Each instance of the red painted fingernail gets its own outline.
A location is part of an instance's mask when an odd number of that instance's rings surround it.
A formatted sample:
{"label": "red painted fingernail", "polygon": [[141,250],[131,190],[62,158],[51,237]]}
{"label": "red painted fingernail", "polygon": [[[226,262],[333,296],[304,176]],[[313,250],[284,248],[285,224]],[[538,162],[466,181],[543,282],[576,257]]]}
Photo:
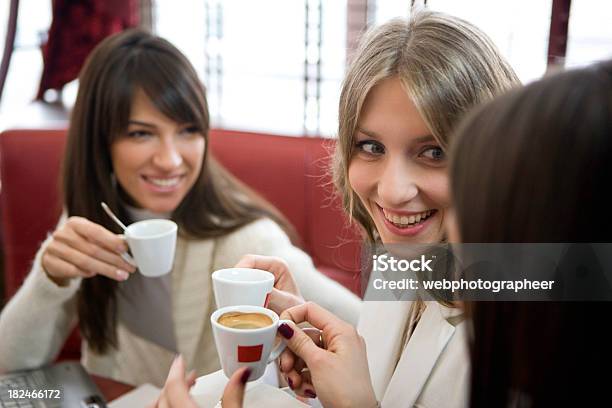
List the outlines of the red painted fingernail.
{"label": "red painted fingernail", "polygon": [[290,339],[293,335],[294,334],[294,330],[288,325],[286,323],[282,323],[278,328],[278,332],[286,339]]}
{"label": "red painted fingernail", "polygon": [[242,384],[246,384],[252,372],[252,370],[251,368],[247,368],[243,373],[240,379],[240,380]]}
{"label": "red painted fingernail", "polygon": [[311,390],[308,390],[308,389],[303,392],[310,398],[316,398],[317,396],[315,392]]}
{"label": "red painted fingernail", "polygon": [[289,378],[287,378],[287,381],[290,388],[291,389],[293,390],[294,388],[293,381]]}

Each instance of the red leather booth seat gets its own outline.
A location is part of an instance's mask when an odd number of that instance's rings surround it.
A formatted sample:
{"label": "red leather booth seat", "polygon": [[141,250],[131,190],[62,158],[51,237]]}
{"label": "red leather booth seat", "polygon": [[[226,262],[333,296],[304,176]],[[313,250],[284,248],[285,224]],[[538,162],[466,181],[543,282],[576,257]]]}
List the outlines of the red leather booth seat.
{"label": "red leather booth seat", "polygon": [[[359,272],[360,240],[354,228],[349,227],[346,218],[339,207],[339,201],[334,195],[327,169],[330,141],[318,138],[287,137],[223,130],[212,130],[210,146],[215,157],[238,178],[261,194],[277,207],[295,227],[304,250],[310,253],[318,269],[358,294],[360,287]],[[54,228],[62,208],[58,200],[59,169],[65,143],[65,130],[20,130],[8,130],[0,134],[0,172],[1,182],[0,205],[2,213],[2,234],[5,262],[5,299],[10,298],[20,286],[28,272],[36,251],[48,232]],[[78,357],[78,340],[74,335],[62,357]]]}

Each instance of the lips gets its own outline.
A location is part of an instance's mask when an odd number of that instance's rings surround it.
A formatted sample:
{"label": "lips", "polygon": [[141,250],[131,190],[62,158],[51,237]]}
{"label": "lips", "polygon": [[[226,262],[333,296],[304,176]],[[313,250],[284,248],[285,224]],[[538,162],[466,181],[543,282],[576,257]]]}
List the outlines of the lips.
{"label": "lips", "polygon": [[431,223],[436,217],[438,209],[427,209],[419,212],[413,211],[394,210],[384,209],[377,204],[375,204],[378,210],[384,228],[394,236],[399,237],[404,237],[409,238],[416,237],[428,229]]}

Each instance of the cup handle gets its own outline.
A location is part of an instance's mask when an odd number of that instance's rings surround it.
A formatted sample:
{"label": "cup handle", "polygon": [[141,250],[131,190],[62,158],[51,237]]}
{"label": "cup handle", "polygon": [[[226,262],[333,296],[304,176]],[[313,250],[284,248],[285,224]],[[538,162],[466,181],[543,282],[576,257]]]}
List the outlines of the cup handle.
{"label": "cup handle", "polygon": [[[138,266],[136,262],[130,254],[126,251],[119,254],[122,259],[131,265],[135,267],[139,267]],[[127,237],[123,234],[118,235],[127,243]]]}
{"label": "cup handle", "polygon": [[129,264],[135,267],[138,267],[137,263],[135,261],[128,253],[129,252],[124,252],[120,254],[120,257]]}
{"label": "cup handle", "polygon": [[[270,355],[267,362],[268,364],[272,362],[277,359],[284,350],[285,350],[286,346],[284,339],[276,346],[275,346]],[[281,319],[278,321],[278,325],[291,322],[292,321],[288,320]]]}

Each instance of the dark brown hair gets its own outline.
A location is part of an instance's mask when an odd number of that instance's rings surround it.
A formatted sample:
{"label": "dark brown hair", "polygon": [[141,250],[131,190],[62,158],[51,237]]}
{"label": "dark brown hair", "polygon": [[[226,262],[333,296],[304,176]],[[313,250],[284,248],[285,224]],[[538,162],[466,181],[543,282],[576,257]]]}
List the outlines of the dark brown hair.
{"label": "dark brown hair", "polygon": [[[108,38],[98,45],[88,58],[79,78],[79,91],[71,119],[63,167],[63,197],[68,216],[82,216],[116,233],[121,232],[101,210],[100,203],[104,200],[122,219],[130,220],[120,198],[121,186],[113,182],[110,144],[127,129],[133,95],[141,88],[160,112],[179,123],[195,124],[207,140],[210,123],[205,91],[195,71],[184,55],[167,41],[141,30],[129,30]],[[290,232],[290,227],[277,210],[233,177],[215,161],[206,148],[202,169],[198,179],[171,217],[179,226],[180,234],[192,239],[204,239],[227,234],[261,217],[270,217]],[[116,347],[116,281],[103,277],[98,276],[83,280],[78,295],[78,311],[81,332],[93,350],[102,353],[111,345]]]}
{"label": "dark brown hair", "polygon": [[[499,98],[476,111],[459,127],[452,150],[451,176],[452,197],[461,241],[469,243],[487,242],[504,243],[608,242],[612,224],[609,214],[609,184],[612,179],[612,63],[609,62],[547,78]],[[592,302],[475,302],[467,305],[473,326],[473,337],[470,343],[472,366],[471,402],[472,407],[502,406],[506,407],[573,406],[594,405],[587,402],[607,397],[607,369],[612,362],[608,338],[603,335],[601,327],[611,314],[612,304]]]}

